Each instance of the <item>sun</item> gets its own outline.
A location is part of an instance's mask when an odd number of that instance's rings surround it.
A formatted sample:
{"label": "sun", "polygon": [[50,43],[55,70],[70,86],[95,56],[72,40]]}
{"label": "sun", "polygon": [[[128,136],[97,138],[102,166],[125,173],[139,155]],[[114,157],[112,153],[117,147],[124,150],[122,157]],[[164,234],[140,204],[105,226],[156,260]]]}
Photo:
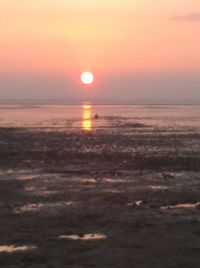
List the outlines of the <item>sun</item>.
{"label": "sun", "polygon": [[82,83],[88,85],[92,84],[94,80],[94,76],[93,73],[89,72],[83,72],[81,75],[81,79]]}

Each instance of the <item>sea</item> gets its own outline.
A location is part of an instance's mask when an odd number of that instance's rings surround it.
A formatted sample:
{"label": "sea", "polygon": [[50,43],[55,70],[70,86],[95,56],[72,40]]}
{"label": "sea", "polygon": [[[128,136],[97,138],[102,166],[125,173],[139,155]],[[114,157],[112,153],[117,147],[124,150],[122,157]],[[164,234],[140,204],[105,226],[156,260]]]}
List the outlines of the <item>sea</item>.
{"label": "sea", "polygon": [[[196,131],[200,129],[200,105],[123,105],[116,104],[108,105],[88,103],[82,103],[74,105],[64,104],[60,105],[56,104],[46,105],[28,104],[24,104],[0,104],[0,127],[9,128],[45,128],[52,129],[73,130],[80,129],[89,131],[96,130],[103,128],[113,128],[118,126],[117,121],[119,124],[124,120],[130,124],[143,124],[147,126],[160,127],[180,127],[195,128]],[[111,123],[115,120],[115,124]]]}

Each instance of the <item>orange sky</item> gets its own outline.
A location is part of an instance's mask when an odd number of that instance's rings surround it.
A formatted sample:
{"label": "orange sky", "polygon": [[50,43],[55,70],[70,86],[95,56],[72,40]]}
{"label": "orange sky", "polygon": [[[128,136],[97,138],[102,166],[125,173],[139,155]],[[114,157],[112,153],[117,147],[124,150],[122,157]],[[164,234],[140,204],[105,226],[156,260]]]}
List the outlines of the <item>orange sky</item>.
{"label": "orange sky", "polygon": [[150,74],[159,72],[178,73],[198,73],[200,69],[200,55],[199,51],[200,37],[200,0],[185,1],[181,0],[157,0],[109,0],[105,1],[91,0],[75,0],[71,1],[61,0],[43,0],[39,1],[31,0],[13,0],[11,1],[0,1],[0,73],[7,74],[34,74],[32,73],[65,75],[74,80],[80,76],[80,72],[89,69],[95,72],[100,77],[117,74],[135,74],[140,73]]}

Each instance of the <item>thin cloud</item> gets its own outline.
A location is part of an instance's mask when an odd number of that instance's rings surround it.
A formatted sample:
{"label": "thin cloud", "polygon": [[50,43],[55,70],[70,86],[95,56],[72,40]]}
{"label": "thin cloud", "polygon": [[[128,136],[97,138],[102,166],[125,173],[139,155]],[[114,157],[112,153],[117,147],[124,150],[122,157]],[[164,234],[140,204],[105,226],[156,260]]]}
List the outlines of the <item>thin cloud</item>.
{"label": "thin cloud", "polygon": [[200,22],[200,13],[192,13],[194,14],[179,15],[171,17],[171,20],[178,21],[185,21],[196,22]]}

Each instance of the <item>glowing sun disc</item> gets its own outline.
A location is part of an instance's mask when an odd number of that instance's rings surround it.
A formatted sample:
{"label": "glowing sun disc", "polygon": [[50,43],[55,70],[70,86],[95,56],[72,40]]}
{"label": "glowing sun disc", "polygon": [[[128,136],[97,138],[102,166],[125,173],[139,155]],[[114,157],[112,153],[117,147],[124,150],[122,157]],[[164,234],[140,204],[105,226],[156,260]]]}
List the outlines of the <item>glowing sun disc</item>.
{"label": "glowing sun disc", "polygon": [[83,72],[81,75],[81,79],[82,83],[88,85],[93,83],[94,79],[94,75],[90,72]]}

